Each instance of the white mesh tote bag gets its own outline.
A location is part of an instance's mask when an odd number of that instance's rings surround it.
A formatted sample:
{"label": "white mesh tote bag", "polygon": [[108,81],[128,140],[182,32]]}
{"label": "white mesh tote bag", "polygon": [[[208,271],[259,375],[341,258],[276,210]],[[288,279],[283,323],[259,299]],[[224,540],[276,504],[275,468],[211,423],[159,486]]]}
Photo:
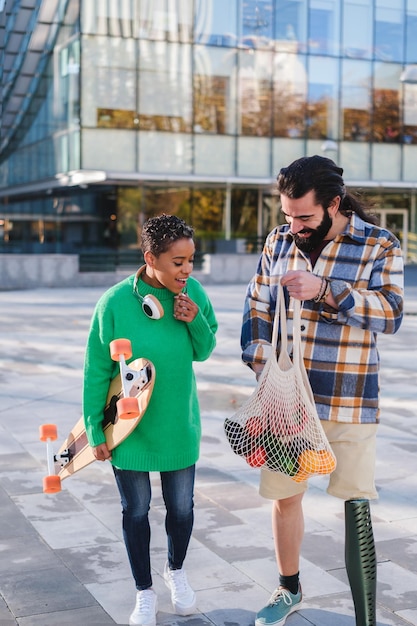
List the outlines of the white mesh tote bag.
{"label": "white mesh tote bag", "polygon": [[[314,475],[331,473],[336,468],[336,460],[318,417],[313,395],[304,364],[301,346],[300,321],[300,301],[294,300],[292,359],[288,351],[288,337],[285,300],[282,285],[278,283],[277,301],[272,338],[272,350],[253,393],[233,416],[225,419],[224,426],[225,433],[233,451],[244,458],[251,467],[263,467],[290,476],[295,482],[300,482]],[[281,344],[278,359],[276,352],[279,325],[281,325]]]}

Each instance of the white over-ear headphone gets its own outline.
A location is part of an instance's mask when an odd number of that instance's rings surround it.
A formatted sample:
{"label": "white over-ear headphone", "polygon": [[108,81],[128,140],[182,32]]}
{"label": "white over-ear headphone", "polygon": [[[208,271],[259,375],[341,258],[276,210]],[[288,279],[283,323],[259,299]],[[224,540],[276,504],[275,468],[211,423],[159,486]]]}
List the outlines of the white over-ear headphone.
{"label": "white over-ear headphone", "polygon": [[142,272],[146,269],[146,265],[139,268],[135,276],[133,287],[133,291],[134,295],[138,298],[142,305],[142,309],[146,316],[152,319],[156,320],[161,319],[164,315],[164,311],[162,306],[158,299],[154,296],[150,294],[143,296],[138,292],[137,285],[139,279]]}

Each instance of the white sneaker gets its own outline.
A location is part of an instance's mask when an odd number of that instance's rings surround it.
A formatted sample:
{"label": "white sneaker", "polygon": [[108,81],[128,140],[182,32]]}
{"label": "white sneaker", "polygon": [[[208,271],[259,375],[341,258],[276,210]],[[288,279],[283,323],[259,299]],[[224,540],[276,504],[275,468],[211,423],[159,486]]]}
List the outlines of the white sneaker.
{"label": "white sneaker", "polygon": [[166,586],[171,590],[171,599],[174,610],[177,615],[185,616],[194,613],[196,609],[196,595],[195,593],[188,583],[186,574],[184,569],[172,570],[170,569],[167,561],[164,568],[164,578]]}
{"label": "white sneaker", "polygon": [[157,600],[156,593],[151,589],[145,589],[147,590],[137,591],[135,607],[130,617],[129,622],[129,626],[156,626]]}

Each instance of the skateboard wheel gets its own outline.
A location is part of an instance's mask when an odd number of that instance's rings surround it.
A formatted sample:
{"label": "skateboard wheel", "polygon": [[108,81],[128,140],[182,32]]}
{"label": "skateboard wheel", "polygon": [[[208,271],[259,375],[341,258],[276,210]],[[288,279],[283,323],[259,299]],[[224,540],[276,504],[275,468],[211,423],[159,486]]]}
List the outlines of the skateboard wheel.
{"label": "skateboard wheel", "polygon": [[110,344],[110,350],[111,358],[116,361],[120,361],[120,356],[124,356],[124,359],[129,359],[132,355],[132,349],[130,340],[126,339],[115,339]]}
{"label": "skateboard wheel", "polygon": [[50,475],[43,478],[43,492],[52,494],[53,493],[57,493],[61,491],[61,480],[60,476],[56,475]]}
{"label": "skateboard wheel", "polygon": [[57,432],[57,426],[54,424],[44,424],[39,427],[39,431],[40,439],[41,441],[46,442],[49,440],[54,441],[56,440],[58,435]]}
{"label": "skateboard wheel", "polygon": [[139,416],[140,414],[139,406],[137,398],[133,397],[125,397],[120,399],[117,403],[117,411],[119,419],[133,419]]}

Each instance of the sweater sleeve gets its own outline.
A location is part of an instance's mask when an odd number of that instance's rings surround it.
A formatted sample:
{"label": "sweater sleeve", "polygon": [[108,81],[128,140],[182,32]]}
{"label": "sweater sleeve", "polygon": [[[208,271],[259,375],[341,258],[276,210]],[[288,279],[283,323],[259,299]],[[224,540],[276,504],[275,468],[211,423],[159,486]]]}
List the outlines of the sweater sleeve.
{"label": "sweater sleeve", "polygon": [[88,440],[92,447],[105,443],[105,437],[102,426],[103,415],[110,383],[115,374],[115,364],[110,355],[109,345],[113,337],[113,316],[103,297],[98,303],[94,312],[87,341],[84,366],[83,403],[83,414]]}

